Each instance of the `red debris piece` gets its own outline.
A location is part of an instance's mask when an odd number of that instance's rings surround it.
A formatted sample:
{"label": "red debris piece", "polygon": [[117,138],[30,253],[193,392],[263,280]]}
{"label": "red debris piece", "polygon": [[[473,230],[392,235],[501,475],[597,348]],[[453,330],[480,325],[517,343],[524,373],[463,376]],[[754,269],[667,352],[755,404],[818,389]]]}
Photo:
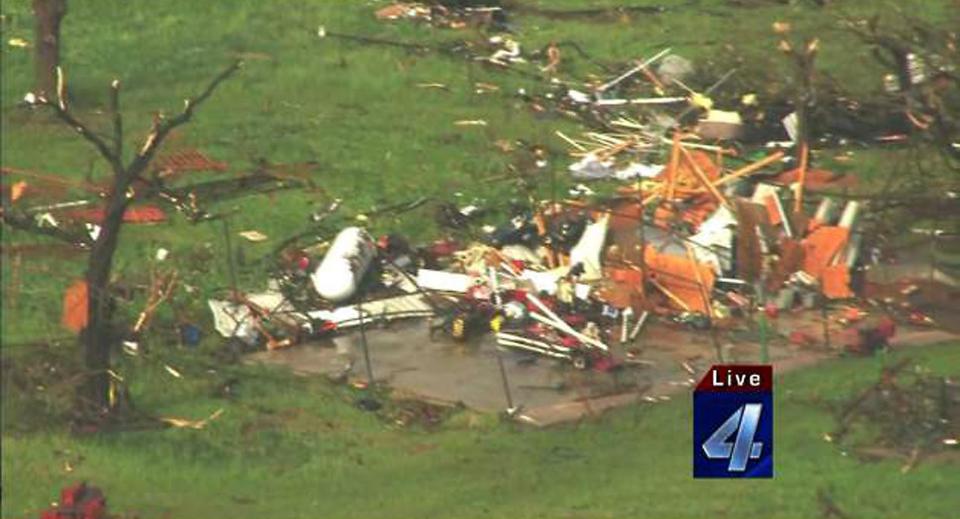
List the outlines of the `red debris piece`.
{"label": "red debris piece", "polygon": [[790,333],[788,338],[791,344],[804,347],[816,345],[818,342],[817,338],[807,332],[799,330],[795,330]]}
{"label": "red debris piece", "polygon": [[844,313],[844,319],[850,322],[856,322],[861,320],[865,318],[867,314],[858,308],[854,307],[849,307]]}
{"label": "red debris piece", "polygon": [[[846,175],[826,170],[818,169],[807,169],[804,181],[804,189],[815,191],[835,188],[850,187],[856,185],[856,177],[851,175]],[[800,169],[793,169],[784,172],[776,176],[771,179],[774,183],[788,186],[799,181],[800,173]]]}
{"label": "red debris piece", "polygon": [[864,326],[858,329],[856,340],[845,345],[846,351],[853,354],[862,355],[869,355],[889,345],[889,340],[893,338],[896,332],[896,327],[895,323],[891,317],[885,315],[881,317],[871,326]]}
{"label": "red debris piece", "polygon": [[926,315],[918,311],[913,311],[908,315],[907,320],[911,325],[922,326],[932,326],[934,323],[933,319]]}
{"label": "red debris piece", "polygon": [[881,335],[887,339],[890,339],[894,337],[896,333],[896,323],[890,316],[884,315],[879,320],[875,328]]}
{"label": "red debris piece", "polygon": [[159,157],[155,162],[154,167],[156,171],[160,172],[161,176],[184,172],[197,171],[225,171],[228,166],[226,162],[219,162],[211,159],[196,149],[189,149],[182,151]]}
{"label": "red debris piece", "polygon": [[432,256],[436,258],[442,258],[451,256],[460,249],[460,245],[456,242],[452,240],[437,240],[430,245],[427,252]]}
{"label": "red debris piece", "polygon": [[105,519],[108,515],[106,509],[106,499],[101,490],[93,486],[89,486],[85,482],[63,488],[61,492],[60,502],[49,509],[43,511],[40,516],[41,519]]}
{"label": "red debris piece", "polygon": [[768,302],[764,307],[764,311],[767,317],[771,319],[778,319],[780,311],[776,304],[772,302]]}
{"label": "red debris piece", "polygon": [[[153,205],[144,205],[127,209],[122,220],[127,223],[155,223],[165,221],[167,218],[166,214],[160,207]],[[102,224],[105,218],[105,211],[102,207],[92,209],[77,209],[65,212],[64,216],[71,219],[93,223]]]}

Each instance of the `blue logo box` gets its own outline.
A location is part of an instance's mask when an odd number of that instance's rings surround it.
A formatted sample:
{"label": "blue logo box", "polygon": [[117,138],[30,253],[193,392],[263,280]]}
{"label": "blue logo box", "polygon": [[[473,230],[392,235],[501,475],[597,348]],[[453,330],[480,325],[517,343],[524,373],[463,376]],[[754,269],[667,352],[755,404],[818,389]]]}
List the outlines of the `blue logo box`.
{"label": "blue logo box", "polygon": [[773,426],[772,365],[732,365],[714,365],[709,369],[694,391],[693,396],[693,474],[695,478],[773,478]]}

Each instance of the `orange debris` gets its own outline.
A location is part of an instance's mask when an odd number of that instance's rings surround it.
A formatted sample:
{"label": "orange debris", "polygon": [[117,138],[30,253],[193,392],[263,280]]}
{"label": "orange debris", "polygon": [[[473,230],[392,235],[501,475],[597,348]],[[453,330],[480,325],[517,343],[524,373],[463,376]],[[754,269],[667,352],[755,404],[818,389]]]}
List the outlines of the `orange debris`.
{"label": "orange debris", "polygon": [[835,226],[823,226],[814,231],[803,241],[804,257],[802,270],[816,278],[821,278],[825,270],[842,251],[846,245],[849,237],[849,229]]}
{"label": "orange debris", "polygon": [[781,214],[777,206],[777,202],[773,193],[765,197],[763,201],[769,216],[769,220],[772,225],[780,225],[782,222]]}
{"label": "orange debris", "polygon": [[62,323],[65,327],[75,333],[78,333],[86,327],[88,320],[88,289],[86,281],[82,280],[78,280],[71,285],[64,294],[63,302]]}
{"label": "orange debris", "polygon": [[[685,306],[691,311],[711,315],[702,293],[711,293],[715,282],[715,273],[712,267],[706,264],[690,260],[686,257],[660,253],[653,247],[648,245],[645,250],[645,263],[651,279],[655,281],[654,285],[661,285],[682,303],[674,302],[678,307]],[[703,286],[701,290],[701,281]]]}
{"label": "orange debris", "polygon": [[823,272],[821,279],[822,291],[825,296],[831,299],[844,299],[853,297],[854,295],[850,288],[850,276],[848,267],[843,264],[838,264],[827,267]]}

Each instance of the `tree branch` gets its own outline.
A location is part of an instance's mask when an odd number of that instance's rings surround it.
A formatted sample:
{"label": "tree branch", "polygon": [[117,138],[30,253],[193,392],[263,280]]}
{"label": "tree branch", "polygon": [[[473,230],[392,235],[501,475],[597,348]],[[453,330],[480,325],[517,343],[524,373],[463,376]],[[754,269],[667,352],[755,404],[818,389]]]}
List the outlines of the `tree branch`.
{"label": "tree branch", "polygon": [[57,91],[58,99],[56,103],[44,97],[38,98],[38,104],[50,107],[56,116],[79,133],[82,137],[93,145],[104,159],[109,163],[115,174],[122,174],[122,161],[99,135],[94,132],[87,126],[73,116],[68,107],[65,95],[65,79],[62,69],[57,67]]}
{"label": "tree branch", "polygon": [[155,123],[153,128],[146,138],[137,155],[127,168],[127,172],[135,176],[139,175],[146,167],[163,141],[173,129],[189,121],[197,107],[202,103],[207,100],[220,84],[234,74],[242,65],[242,61],[236,61],[212,79],[205,89],[198,96],[186,100],[184,109],[180,114],[173,118],[159,121]]}
{"label": "tree branch", "polygon": [[120,101],[119,97],[120,91],[120,82],[117,78],[111,83],[110,100],[110,107],[113,120],[114,140],[114,154],[122,163],[123,151],[123,132],[122,115],[120,111]]}
{"label": "tree branch", "polygon": [[83,248],[88,248],[92,245],[92,241],[86,234],[71,232],[58,226],[53,226],[49,227],[38,225],[34,217],[22,213],[18,211],[13,211],[6,208],[0,217],[4,223],[12,228],[21,230],[35,234],[39,234],[51,237],[67,243],[71,245]]}

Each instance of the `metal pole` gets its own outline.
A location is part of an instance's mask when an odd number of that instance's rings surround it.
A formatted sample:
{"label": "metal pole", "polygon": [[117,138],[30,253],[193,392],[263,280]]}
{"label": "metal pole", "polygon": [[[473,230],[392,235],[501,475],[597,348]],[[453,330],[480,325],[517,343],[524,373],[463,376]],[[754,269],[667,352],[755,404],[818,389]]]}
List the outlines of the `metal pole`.
{"label": "metal pole", "polygon": [[375,383],[372,367],[365,331],[365,323],[362,305],[363,299],[361,295],[357,305],[359,316],[359,323],[361,338],[361,346],[364,358],[368,381],[368,387],[373,390]]}
{"label": "metal pole", "polygon": [[235,259],[231,241],[228,217],[224,216],[221,221],[227,250],[229,275],[230,277],[232,294],[235,299],[237,293],[237,287],[236,268],[234,263]]}
{"label": "metal pole", "polygon": [[710,318],[710,336],[712,344],[715,350],[718,362],[722,364],[725,363],[723,348],[719,341],[717,334],[718,333],[716,328],[713,324],[713,320]]}
{"label": "metal pole", "polygon": [[640,250],[640,256],[639,261],[641,278],[640,291],[646,306],[646,292],[645,285],[646,281],[647,269],[645,258],[645,252],[647,243],[645,230],[646,220],[646,214],[643,194],[642,179],[637,182],[637,191],[638,195],[640,224],[639,228]]}
{"label": "metal pole", "polygon": [[933,283],[935,276],[936,266],[937,242],[937,238],[938,234],[936,229],[931,229],[930,254],[930,259],[929,282]]}
{"label": "metal pole", "polygon": [[760,354],[760,361],[763,365],[769,363],[768,337],[768,324],[765,305],[766,303],[765,292],[762,285],[758,283],[756,291],[758,295],[759,313],[759,320],[758,324],[760,344],[761,349]]}
{"label": "metal pole", "polygon": [[507,410],[508,414],[512,414],[515,410],[510,389],[506,371],[501,354],[500,346],[496,345],[494,347],[502,382],[504,393],[507,403]]}
{"label": "metal pole", "polygon": [[767,335],[768,335],[768,325],[765,310],[760,310],[759,321],[760,349],[760,361],[763,365],[769,363],[769,355]]}
{"label": "metal pole", "polygon": [[821,314],[824,338],[824,343],[826,348],[829,349],[831,348],[831,342],[830,338],[829,325],[827,303],[827,298],[821,293]]}

